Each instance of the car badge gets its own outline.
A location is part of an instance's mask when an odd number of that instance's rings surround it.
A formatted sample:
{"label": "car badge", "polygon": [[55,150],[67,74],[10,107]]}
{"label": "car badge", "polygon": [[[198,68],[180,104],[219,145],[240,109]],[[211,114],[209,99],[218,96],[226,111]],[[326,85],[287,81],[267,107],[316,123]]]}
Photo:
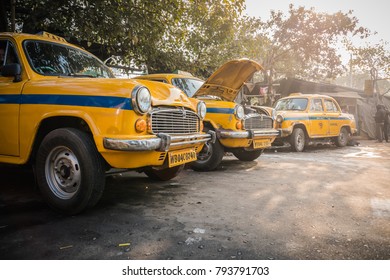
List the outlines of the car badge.
{"label": "car badge", "polygon": [[184,118],[186,118],[186,111],[184,107],[182,107],[183,117]]}

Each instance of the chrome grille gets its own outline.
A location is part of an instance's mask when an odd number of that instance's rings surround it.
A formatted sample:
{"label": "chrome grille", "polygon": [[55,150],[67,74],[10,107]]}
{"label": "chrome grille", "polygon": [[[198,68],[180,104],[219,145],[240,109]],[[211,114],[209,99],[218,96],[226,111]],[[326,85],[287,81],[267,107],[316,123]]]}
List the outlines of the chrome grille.
{"label": "chrome grille", "polygon": [[175,108],[173,109],[157,109],[151,112],[150,116],[151,118],[151,132],[155,134],[159,133],[178,134],[190,134],[199,132],[200,119],[196,113],[190,110],[181,108]]}
{"label": "chrome grille", "polygon": [[247,116],[246,120],[245,118],[244,121],[244,129],[264,129],[273,128],[273,121],[271,117],[264,115],[252,114],[254,115]]}

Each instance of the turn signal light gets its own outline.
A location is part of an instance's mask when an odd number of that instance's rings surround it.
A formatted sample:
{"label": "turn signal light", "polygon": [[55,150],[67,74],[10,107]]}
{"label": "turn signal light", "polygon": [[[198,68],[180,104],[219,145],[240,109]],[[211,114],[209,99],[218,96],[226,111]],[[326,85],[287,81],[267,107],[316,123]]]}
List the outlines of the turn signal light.
{"label": "turn signal light", "polygon": [[145,120],[140,118],[139,120],[138,118],[135,124],[135,128],[137,132],[142,132],[146,131],[146,129],[147,125]]}
{"label": "turn signal light", "polygon": [[238,129],[242,129],[242,125],[241,121],[238,121],[236,124],[236,128]]}

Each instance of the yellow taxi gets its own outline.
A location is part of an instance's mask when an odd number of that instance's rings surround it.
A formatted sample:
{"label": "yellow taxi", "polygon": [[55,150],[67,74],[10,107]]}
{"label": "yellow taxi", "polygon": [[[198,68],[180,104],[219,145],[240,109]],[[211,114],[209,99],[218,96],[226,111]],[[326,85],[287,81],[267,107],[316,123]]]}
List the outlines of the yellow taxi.
{"label": "yellow taxi", "polygon": [[300,152],[304,150],[307,145],[313,142],[326,141],[330,140],[340,147],[346,146],[349,140],[350,136],[356,133],[356,123],[353,115],[342,112],[336,100],[329,96],[324,95],[295,93],[280,99],[275,103],[276,119],[276,128],[280,131],[280,135],[273,144],[279,144],[290,143],[292,151]]}
{"label": "yellow taxi", "polygon": [[204,123],[205,131],[216,133],[217,141],[206,143],[199,155],[197,161],[191,163],[191,167],[195,170],[202,171],[214,170],[218,167],[222,160],[225,152],[230,152],[241,161],[251,161],[257,159],[262,153],[265,148],[269,147],[279,133],[274,127],[274,122],[272,116],[265,110],[248,106],[243,106],[235,101],[244,83],[250,79],[254,74],[262,69],[260,65],[254,61],[247,59],[239,59],[227,62],[218,69],[205,81],[189,75],[173,74],[153,74],[136,77],[139,80],[148,80],[157,81],[174,85],[184,91],[188,96],[196,98],[205,102],[207,107],[206,115],[203,121]]}
{"label": "yellow taxi", "polygon": [[45,32],[35,35],[11,33],[0,33],[0,49],[4,51],[0,63],[0,163],[17,164],[33,163],[37,183],[44,197],[50,206],[60,211],[71,214],[78,213],[96,204],[100,198],[105,185],[105,172],[112,168],[131,169],[146,173],[150,177],[162,180],[167,180],[177,176],[186,163],[196,160],[205,143],[213,138],[212,134],[203,133],[203,120],[206,110],[204,102],[189,98],[176,87],[148,81],[137,81],[129,79],[115,79],[109,68],[93,55],[57,36]]}

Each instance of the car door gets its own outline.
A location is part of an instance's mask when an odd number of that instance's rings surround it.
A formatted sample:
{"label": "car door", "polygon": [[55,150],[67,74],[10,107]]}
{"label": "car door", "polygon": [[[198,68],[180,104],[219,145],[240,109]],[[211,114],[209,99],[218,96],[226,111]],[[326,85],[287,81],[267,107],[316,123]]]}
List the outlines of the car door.
{"label": "car door", "polygon": [[[0,145],[0,155],[13,156],[19,156],[19,114],[21,94],[23,82],[14,82],[14,77],[3,77],[0,71]],[[11,41],[4,38],[0,38],[0,48],[3,48],[4,52],[4,59],[1,63],[1,68],[5,65],[12,63],[19,63],[19,59],[15,50],[14,44]]]}
{"label": "car door", "polygon": [[326,110],[326,114],[328,119],[329,127],[328,136],[336,136],[339,134],[340,128],[340,123],[339,118],[341,114],[341,111],[339,111],[338,107],[334,102],[333,100],[329,99],[324,99],[325,108]]}
{"label": "car door", "polygon": [[321,98],[314,98],[310,100],[309,109],[310,128],[310,132],[309,132],[311,137],[323,137],[327,135],[329,128],[329,123],[326,117],[322,100]]}

